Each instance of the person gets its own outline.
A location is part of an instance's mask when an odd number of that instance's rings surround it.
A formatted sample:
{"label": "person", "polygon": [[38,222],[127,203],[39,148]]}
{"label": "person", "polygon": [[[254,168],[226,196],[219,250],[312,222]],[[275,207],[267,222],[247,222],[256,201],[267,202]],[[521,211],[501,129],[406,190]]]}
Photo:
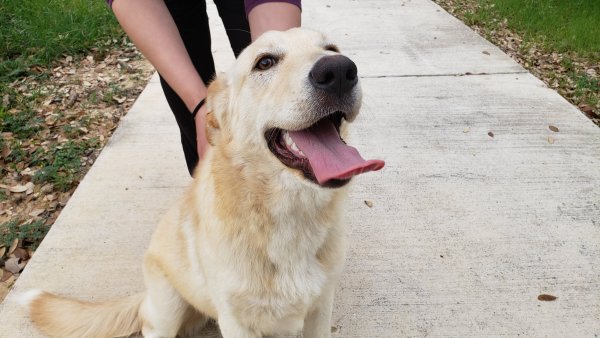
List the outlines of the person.
{"label": "person", "polygon": [[[158,71],[165,96],[180,128],[181,140],[188,169],[191,175],[208,146],[204,128],[206,109],[203,103],[206,96],[207,86],[215,74],[215,67],[211,52],[211,41],[205,0],[107,0],[121,26],[129,37],[142,53]],[[216,7],[225,27],[230,44],[236,57],[249,44],[267,30],[286,30],[301,25],[301,0],[214,0]]]}

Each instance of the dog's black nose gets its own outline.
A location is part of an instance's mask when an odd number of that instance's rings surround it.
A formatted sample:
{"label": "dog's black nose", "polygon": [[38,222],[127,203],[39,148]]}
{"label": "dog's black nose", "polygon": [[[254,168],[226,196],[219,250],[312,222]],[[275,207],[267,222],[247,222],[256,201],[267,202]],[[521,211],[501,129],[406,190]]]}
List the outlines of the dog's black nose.
{"label": "dog's black nose", "polygon": [[354,62],[347,57],[342,55],[331,55],[329,56],[325,56],[319,59],[309,73],[309,78],[312,85],[316,88],[323,90],[340,97],[348,92],[355,86],[358,81],[357,72],[357,68]]}

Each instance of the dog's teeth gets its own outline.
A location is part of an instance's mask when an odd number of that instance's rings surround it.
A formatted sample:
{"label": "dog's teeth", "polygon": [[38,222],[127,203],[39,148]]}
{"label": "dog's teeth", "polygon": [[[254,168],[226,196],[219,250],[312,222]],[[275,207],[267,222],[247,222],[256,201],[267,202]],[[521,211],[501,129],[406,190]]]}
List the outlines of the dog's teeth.
{"label": "dog's teeth", "polygon": [[286,145],[290,146],[290,145],[294,143],[289,134],[286,130],[284,133],[284,139],[286,143]]}
{"label": "dog's teeth", "polygon": [[306,157],[305,155],[298,147],[290,136],[288,132],[284,130],[283,137],[287,147],[295,153],[300,155],[301,156]]}

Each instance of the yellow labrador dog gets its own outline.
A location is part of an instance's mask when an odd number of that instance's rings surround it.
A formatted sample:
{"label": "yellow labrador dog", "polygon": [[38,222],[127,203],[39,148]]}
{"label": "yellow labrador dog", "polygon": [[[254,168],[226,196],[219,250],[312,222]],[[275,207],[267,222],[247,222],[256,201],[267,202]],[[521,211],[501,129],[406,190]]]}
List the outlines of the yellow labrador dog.
{"label": "yellow labrador dog", "polygon": [[224,338],[251,338],[278,334],[303,333],[306,338],[329,338],[334,288],[343,265],[345,246],[344,228],[340,216],[347,190],[346,185],[354,175],[383,168],[384,163],[379,160],[365,161],[354,148],[345,144],[340,135],[346,124],[356,119],[361,103],[361,92],[355,64],[321,34],[303,29],[293,29],[286,32],[268,32],[246,49],[227,73],[219,75],[209,88],[207,103],[207,136],[212,146],[199,166],[194,182],[182,199],[160,222],[145,256],[143,267],[146,289],[145,293],[110,302],[96,304],[77,301],[34,290],[23,296],[32,320],[41,331],[53,337],[106,337],[123,336],[141,331],[145,337],[174,337],[188,329],[203,325],[208,317],[216,319]]}

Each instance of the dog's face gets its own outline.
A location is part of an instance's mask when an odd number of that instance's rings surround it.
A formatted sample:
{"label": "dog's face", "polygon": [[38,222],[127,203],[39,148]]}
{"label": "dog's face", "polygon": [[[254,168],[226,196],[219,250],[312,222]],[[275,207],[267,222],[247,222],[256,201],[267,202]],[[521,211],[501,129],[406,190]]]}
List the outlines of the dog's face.
{"label": "dog's face", "polygon": [[267,177],[289,177],[311,185],[315,184],[328,187],[339,187],[348,182],[352,176],[362,172],[379,169],[380,164],[362,160],[354,148],[346,146],[340,135],[344,123],[355,120],[361,105],[361,91],[355,64],[340,53],[337,47],[320,33],[303,29],[293,29],[286,32],[267,32],[251,45],[245,49],[228,73],[219,75],[209,88],[207,130],[209,141],[216,147],[227,147],[231,158],[244,165],[251,163],[252,170]]}

